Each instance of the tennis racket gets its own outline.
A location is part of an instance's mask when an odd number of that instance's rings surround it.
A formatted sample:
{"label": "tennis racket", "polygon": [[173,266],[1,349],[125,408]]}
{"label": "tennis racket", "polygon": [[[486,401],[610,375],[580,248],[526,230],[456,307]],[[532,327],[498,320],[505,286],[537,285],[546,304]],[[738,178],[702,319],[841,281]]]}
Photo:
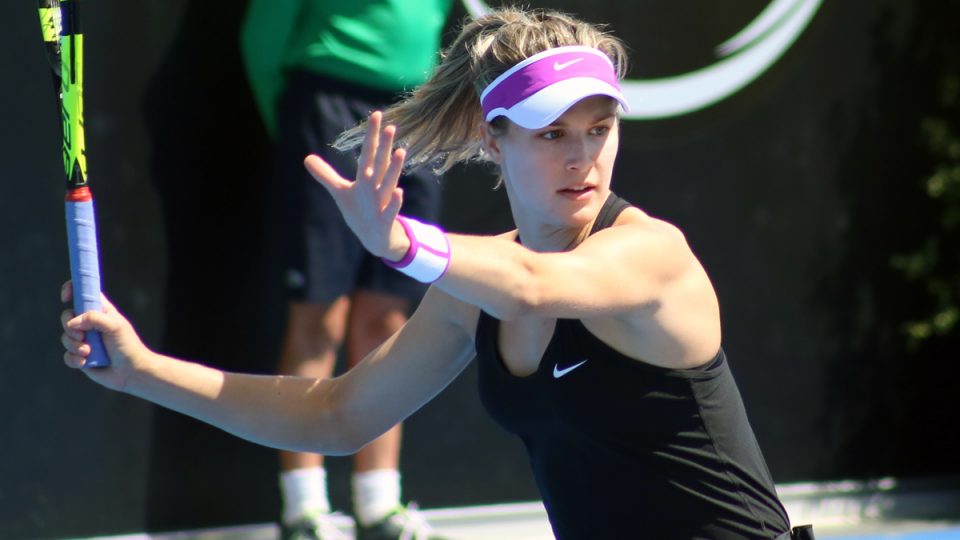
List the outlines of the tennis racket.
{"label": "tennis racket", "polygon": [[[84,135],[83,104],[83,39],[77,12],[78,0],[39,0],[39,13],[43,38],[52,72],[55,94],[62,122],[62,149],[66,182],[66,195],[65,200],[67,233],[74,298],[74,309],[77,314],[101,309],[99,264],[93,198],[88,185]],[[110,363],[99,332],[88,332],[85,338],[92,348],[85,367],[107,367]]]}

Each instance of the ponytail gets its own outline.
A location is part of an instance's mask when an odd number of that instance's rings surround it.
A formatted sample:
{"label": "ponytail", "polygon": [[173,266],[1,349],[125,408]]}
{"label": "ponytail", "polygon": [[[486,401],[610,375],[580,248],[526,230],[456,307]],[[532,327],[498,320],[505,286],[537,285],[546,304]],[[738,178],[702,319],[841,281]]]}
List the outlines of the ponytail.
{"label": "ponytail", "polygon": [[[440,63],[431,77],[403,100],[384,111],[383,125],[395,124],[397,145],[407,149],[406,167],[411,169],[430,164],[440,174],[460,162],[482,159],[482,142],[478,130],[483,120],[479,96],[485,87],[498,76],[523,59],[553,47],[572,45],[583,45],[597,48],[611,58],[621,79],[626,69],[626,50],[619,40],[596,27],[559,12],[539,10],[527,11],[511,8],[494,10],[479,18],[467,22],[456,39],[441,55]],[[368,126],[365,121],[341,134],[333,144],[339,150],[349,150],[361,146]]]}

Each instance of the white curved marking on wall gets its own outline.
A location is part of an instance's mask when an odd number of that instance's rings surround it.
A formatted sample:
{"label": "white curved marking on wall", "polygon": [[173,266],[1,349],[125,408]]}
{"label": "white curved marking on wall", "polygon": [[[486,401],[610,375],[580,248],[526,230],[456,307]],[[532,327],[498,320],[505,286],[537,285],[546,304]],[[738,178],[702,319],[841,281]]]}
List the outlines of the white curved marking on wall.
{"label": "white curved marking on wall", "polygon": [[734,36],[717,47],[715,51],[717,57],[725,57],[737,52],[751,44],[776,26],[789,15],[792,9],[797,7],[797,0],[774,0],[750,23]]}

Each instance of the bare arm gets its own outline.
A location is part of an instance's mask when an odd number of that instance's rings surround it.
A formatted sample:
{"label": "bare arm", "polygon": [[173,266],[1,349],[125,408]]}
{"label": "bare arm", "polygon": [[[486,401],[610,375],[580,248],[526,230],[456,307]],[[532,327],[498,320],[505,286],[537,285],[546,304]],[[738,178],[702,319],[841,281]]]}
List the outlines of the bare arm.
{"label": "bare arm", "polygon": [[700,267],[681,234],[670,226],[631,223],[602,230],[568,252],[541,253],[530,250],[509,239],[458,235],[448,235],[451,246],[451,265],[445,276],[434,285],[468,303],[478,306],[500,319],[507,320],[530,314],[556,318],[584,318],[616,315],[633,312],[655,304],[666,286]]}
{"label": "bare arm", "polygon": [[465,321],[473,310],[439,291],[430,291],[418,310],[400,331],[371,353],[349,373],[334,379],[250,375],[226,372],[153,353],[142,344],[128,321],[108,303],[104,313],[88,313],[74,318],[68,310],[63,317],[66,363],[80,368],[90,348],[82,339],[84,330],[100,329],[113,365],[108,369],[84,369],[86,375],[107,387],[126,392],[209,423],[235,435],[267,446],[332,455],[353,453],[430,400],[461,372],[473,355],[473,345]]}
{"label": "bare arm", "polygon": [[[538,253],[520,246],[508,238],[449,235],[451,262],[446,274],[434,286],[505,321],[531,314],[547,317],[581,318],[638,313],[657,302],[668,283],[703,272],[680,232],[671,226],[633,210],[633,214],[616,225],[589,237],[573,250],[560,253]],[[402,259],[411,244],[396,217],[402,201],[402,192],[397,185],[405,154],[403,149],[391,150],[396,129],[392,126],[381,127],[382,115],[377,111],[371,115],[355,181],[346,180],[319,156],[308,156],[305,162],[307,169],[331,194],[348,224],[369,252],[394,261]]]}

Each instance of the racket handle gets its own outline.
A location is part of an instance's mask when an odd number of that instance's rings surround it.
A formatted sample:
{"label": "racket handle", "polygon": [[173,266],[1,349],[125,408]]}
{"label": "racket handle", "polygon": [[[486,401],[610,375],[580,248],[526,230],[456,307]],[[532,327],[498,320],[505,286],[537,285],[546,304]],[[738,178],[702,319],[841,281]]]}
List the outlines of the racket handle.
{"label": "racket handle", "polygon": [[[86,187],[69,191],[66,203],[66,214],[67,232],[73,288],[74,309],[77,314],[101,310],[101,299],[99,265],[94,208],[92,199]],[[110,362],[99,331],[88,331],[85,337],[92,350],[84,367],[108,367]],[[87,191],[85,196],[75,193],[81,190]]]}

